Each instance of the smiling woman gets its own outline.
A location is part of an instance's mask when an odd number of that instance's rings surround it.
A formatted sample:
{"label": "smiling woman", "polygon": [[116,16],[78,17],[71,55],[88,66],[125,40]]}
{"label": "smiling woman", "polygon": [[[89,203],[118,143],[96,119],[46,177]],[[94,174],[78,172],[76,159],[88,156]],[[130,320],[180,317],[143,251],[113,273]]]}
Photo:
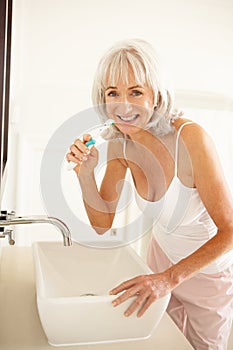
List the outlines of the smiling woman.
{"label": "smiling woman", "polygon": [[[94,80],[92,93],[93,103],[99,110],[104,122],[108,118],[104,107],[105,103],[125,103],[139,105],[149,112],[150,123],[146,126],[149,128],[154,128],[157,134],[163,134],[171,131],[170,120],[180,114],[174,109],[173,92],[170,88],[167,80],[163,71],[156,52],[147,42],[139,39],[132,40],[126,44],[125,42],[118,42],[114,47],[110,49],[107,55],[100,60]],[[120,81],[122,85],[118,86]],[[126,110],[126,116],[129,114]]]}
{"label": "smiling woman", "polygon": [[[142,317],[154,301],[171,293],[171,299],[167,311],[195,349],[227,349],[227,342],[231,326],[233,306],[233,203],[213,141],[202,127],[175,110],[172,93],[165,82],[155,53],[148,43],[141,40],[129,40],[117,44],[107,52],[99,64],[93,87],[93,100],[103,122],[110,118],[115,122],[109,129],[111,134],[108,138],[108,157],[106,169],[99,189],[96,182],[95,169],[98,163],[98,149],[86,147],[91,135],[85,135],[72,144],[66,158],[78,165],[74,169],[77,175],[82,191],[83,200],[90,223],[98,234],[105,234],[112,226],[127,170],[130,171],[135,188],[135,200],[145,219],[153,221],[153,234],[148,251],[148,263],[154,273],[135,277],[113,288],[110,293],[114,295],[121,293],[113,302],[113,306],[117,306],[135,296],[123,315],[128,317],[136,311],[138,317]],[[210,320],[212,327],[208,327]]]}

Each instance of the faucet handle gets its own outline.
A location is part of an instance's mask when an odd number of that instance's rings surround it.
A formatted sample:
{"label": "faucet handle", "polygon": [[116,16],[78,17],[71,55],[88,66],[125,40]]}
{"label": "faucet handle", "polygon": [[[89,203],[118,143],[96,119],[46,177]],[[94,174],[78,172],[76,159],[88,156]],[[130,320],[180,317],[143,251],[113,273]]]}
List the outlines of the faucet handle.
{"label": "faucet handle", "polygon": [[14,245],[15,243],[14,235],[13,230],[6,230],[5,233],[6,234],[8,235],[8,241],[9,245]]}
{"label": "faucet handle", "polygon": [[[10,245],[14,245],[15,244],[15,240],[13,236],[13,230],[11,229],[7,229],[3,226],[1,226],[0,229],[0,238],[5,238],[6,236],[8,237],[8,241]],[[0,213],[0,220],[5,221],[7,221],[9,214],[8,216],[7,210],[1,210]]]}
{"label": "faucet handle", "polygon": [[11,211],[9,214],[7,210],[1,210],[0,213],[0,220],[6,220],[10,215],[10,217],[15,216],[15,211]]}
{"label": "faucet handle", "polygon": [[1,210],[0,215],[0,220],[6,220],[7,218],[7,211],[5,210]]}

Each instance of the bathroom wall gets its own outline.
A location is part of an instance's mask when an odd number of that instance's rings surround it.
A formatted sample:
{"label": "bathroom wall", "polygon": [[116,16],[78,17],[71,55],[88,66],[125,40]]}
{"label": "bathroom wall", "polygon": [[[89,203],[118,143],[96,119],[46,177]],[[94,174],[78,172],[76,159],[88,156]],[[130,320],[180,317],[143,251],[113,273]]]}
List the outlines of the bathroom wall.
{"label": "bathroom wall", "polygon": [[[224,139],[225,149],[232,147],[231,136],[227,144],[223,133],[230,133],[232,125],[222,125],[222,133],[219,129],[219,121],[226,120],[233,110],[233,46],[231,45],[233,33],[233,2],[229,0],[171,0],[117,1],[101,0],[97,2],[76,0],[16,0],[13,9],[13,38],[10,114],[10,142],[7,186],[3,201],[6,209],[10,210],[14,209],[20,215],[45,213],[40,192],[40,163],[46,143],[61,124],[77,113],[91,107],[90,95],[93,75],[98,61],[105,50],[117,40],[133,37],[139,37],[147,40],[157,47],[164,60],[177,96],[177,103],[190,115],[206,125],[215,126],[213,133],[219,135],[219,146]],[[55,239],[60,238],[56,230],[49,226],[45,228],[40,226],[17,228],[17,245],[29,245],[33,239]],[[228,178],[232,180],[232,158],[229,158]],[[139,242],[136,246],[139,251],[143,243]],[[228,157],[223,161],[228,164]]]}

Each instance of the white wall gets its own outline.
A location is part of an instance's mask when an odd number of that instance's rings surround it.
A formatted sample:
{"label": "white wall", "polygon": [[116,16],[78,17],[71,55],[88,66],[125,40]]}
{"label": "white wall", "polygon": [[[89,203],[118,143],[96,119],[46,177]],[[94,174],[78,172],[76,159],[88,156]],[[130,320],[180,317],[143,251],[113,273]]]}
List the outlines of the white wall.
{"label": "white wall", "polygon": [[12,120],[16,119],[19,124],[19,128],[26,133],[50,133],[62,122],[80,110],[91,107],[90,92],[93,76],[98,60],[104,51],[117,40],[129,37],[139,37],[144,38],[159,48],[161,53],[167,61],[167,66],[171,72],[175,89],[205,91],[233,96],[232,84],[233,76],[233,48],[232,44],[233,24],[232,18],[233,12],[233,2],[229,0],[166,0],[162,1],[150,0],[141,1],[125,0],[114,1],[102,0],[95,2],[91,0],[84,1],[80,0],[18,0],[14,2],[12,85]]}
{"label": "white wall", "polygon": [[[101,0],[97,1],[87,0],[15,0],[13,10],[13,41],[10,112],[11,130],[10,160],[8,166],[8,187],[5,194],[4,203],[8,210],[14,209],[21,215],[43,212],[39,186],[40,159],[47,141],[60,124],[76,113],[91,106],[90,95],[93,75],[99,59],[108,47],[118,40],[133,37],[144,38],[158,48],[170,72],[180,107],[198,107],[199,101],[203,108],[222,110],[228,109],[233,110],[233,48],[232,44],[233,30],[233,2],[229,0],[169,0],[119,1]],[[18,240],[19,244],[30,243],[31,229],[27,228],[28,238],[22,234]],[[210,124],[211,113],[207,112],[206,117]],[[39,234],[44,228],[33,229]]]}

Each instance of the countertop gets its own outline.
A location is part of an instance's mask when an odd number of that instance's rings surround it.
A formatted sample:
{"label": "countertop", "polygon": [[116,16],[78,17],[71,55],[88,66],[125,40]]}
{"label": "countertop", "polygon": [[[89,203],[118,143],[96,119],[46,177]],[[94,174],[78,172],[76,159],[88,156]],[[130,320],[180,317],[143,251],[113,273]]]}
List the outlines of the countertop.
{"label": "countertop", "polygon": [[[50,350],[54,348],[47,343],[46,337],[43,331],[37,311],[35,282],[32,249],[29,247],[5,247],[2,252],[0,268],[0,350],[30,350],[34,349],[41,350]],[[183,335],[166,313],[162,320],[149,339],[145,340],[106,344],[84,345],[65,347],[58,347],[59,350],[150,350],[154,349],[163,350],[191,350],[192,348]]]}

